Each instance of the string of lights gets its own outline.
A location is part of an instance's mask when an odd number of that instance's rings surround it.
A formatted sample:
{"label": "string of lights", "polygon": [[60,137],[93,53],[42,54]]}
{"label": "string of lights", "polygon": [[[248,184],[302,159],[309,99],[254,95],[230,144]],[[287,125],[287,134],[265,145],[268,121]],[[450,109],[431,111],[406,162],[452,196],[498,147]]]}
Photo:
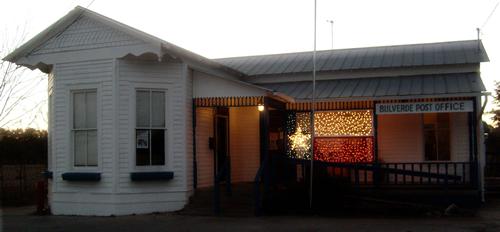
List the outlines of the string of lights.
{"label": "string of lights", "polygon": [[348,163],[365,162],[373,162],[373,137],[360,137],[338,138],[333,138],[319,137],[314,140],[315,152],[315,160],[318,160],[326,162],[344,162]]}
{"label": "string of lights", "polygon": [[[314,119],[315,134],[314,145],[315,154],[314,155],[315,160],[330,162],[371,162],[373,158],[373,118],[372,111],[368,110],[356,110],[354,111],[330,111],[316,112]],[[309,112],[289,113],[287,120],[288,146],[288,156],[292,158],[303,159],[311,159],[311,133],[310,122],[311,118]]]}

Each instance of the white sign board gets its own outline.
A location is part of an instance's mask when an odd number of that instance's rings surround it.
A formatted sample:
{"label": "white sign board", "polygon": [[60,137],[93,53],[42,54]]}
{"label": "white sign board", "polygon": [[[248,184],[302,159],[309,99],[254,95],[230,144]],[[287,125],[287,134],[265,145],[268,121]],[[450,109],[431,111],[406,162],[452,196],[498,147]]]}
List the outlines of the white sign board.
{"label": "white sign board", "polygon": [[470,100],[468,101],[454,101],[432,102],[423,102],[401,103],[382,103],[376,104],[376,114],[403,114],[426,113],[434,113],[457,112],[473,112],[473,104]]}

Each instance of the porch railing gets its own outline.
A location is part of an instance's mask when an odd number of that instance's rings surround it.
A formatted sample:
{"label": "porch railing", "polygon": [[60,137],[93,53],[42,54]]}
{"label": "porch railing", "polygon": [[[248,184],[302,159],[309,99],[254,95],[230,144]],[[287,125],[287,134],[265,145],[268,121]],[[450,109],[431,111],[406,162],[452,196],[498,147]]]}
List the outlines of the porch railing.
{"label": "porch railing", "polygon": [[477,178],[476,163],[466,162],[414,162],[392,163],[330,163],[316,161],[315,165],[326,168],[327,175],[331,177],[342,178],[348,180],[354,185],[363,186],[422,186],[435,187],[439,186],[444,187],[459,186],[466,187],[468,186],[473,187]]}

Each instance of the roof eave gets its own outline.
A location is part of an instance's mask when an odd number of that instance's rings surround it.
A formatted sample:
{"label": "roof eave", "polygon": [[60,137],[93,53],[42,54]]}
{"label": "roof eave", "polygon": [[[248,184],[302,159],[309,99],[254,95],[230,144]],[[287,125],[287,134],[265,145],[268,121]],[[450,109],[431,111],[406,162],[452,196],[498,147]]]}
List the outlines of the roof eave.
{"label": "roof eave", "polygon": [[[314,100],[321,102],[341,102],[364,101],[370,101],[393,100],[398,100],[419,99],[442,98],[470,97],[476,97],[488,95],[484,91],[482,92],[456,93],[452,94],[441,94],[421,95],[417,95],[385,96],[363,97],[348,97],[326,98],[318,98]],[[296,102],[311,102],[311,99],[307,98],[307,99],[301,98],[296,100]]]}

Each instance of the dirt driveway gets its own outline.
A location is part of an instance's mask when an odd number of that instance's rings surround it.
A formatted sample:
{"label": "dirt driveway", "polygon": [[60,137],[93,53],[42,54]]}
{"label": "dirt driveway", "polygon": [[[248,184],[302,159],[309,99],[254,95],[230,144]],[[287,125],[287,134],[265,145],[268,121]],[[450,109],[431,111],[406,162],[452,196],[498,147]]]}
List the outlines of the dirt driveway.
{"label": "dirt driveway", "polygon": [[2,209],[1,226],[1,231],[11,232],[38,231],[48,231],[52,232],[63,231],[89,232],[110,231],[128,232],[137,231],[143,232],[150,231],[382,231],[386,232],[393,231],[401,231],[405,232],[412,231],[482,231],[500,231],[500,200],[494,200],[485,205],[475,216],[461,217],[448,217],[424,216],[418,217],[395,217],[385,218],[376,216],[342,217],[334,217],[314,216],[310,215],[249,217],[226,217],[194,216],[174,214],[160,214],[114,217],[89,217],[67,216],[40,216],[30,215],[34,207],[10,208]]}

